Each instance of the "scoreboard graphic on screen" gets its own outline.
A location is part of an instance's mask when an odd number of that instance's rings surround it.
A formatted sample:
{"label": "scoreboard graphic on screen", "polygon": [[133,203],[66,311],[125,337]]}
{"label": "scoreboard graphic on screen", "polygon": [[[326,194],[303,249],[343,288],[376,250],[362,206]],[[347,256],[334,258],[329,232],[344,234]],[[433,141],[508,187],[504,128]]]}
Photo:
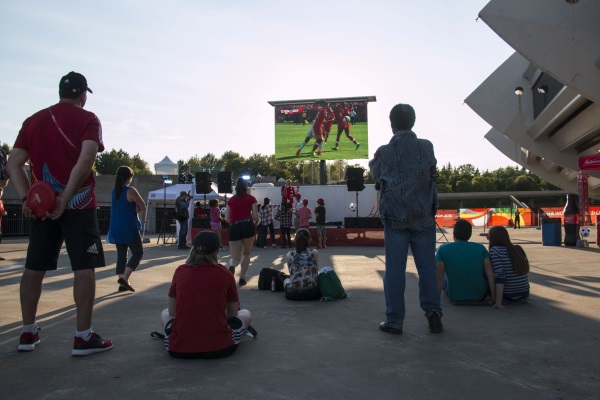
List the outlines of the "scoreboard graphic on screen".
{"label": "scoreboard graphic on screen", "polygon": [[276,101],[269,102],[274,108],[275,140],[275,158],[279,161],[300,161],[307,160],[368,159],[368,118],[367,107],[368,103],[376,101],[375,95],[362,97],[334,98]]}

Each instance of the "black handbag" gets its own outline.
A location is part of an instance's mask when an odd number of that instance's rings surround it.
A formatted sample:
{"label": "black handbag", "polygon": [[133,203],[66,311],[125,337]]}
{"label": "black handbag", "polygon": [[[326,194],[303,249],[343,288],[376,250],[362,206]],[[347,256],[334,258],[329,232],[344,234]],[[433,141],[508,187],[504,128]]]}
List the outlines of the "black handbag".
{"label": "black handbag", "polygon": [[284,289],[283,283],[285,279],[289,277],[289,276],[281,271],[276,270],[272,268],[262,268],[259,275],[258,286],[258,290],[272,290],[272,286],[273,280],[275,283],[275,291],[283,291]]}

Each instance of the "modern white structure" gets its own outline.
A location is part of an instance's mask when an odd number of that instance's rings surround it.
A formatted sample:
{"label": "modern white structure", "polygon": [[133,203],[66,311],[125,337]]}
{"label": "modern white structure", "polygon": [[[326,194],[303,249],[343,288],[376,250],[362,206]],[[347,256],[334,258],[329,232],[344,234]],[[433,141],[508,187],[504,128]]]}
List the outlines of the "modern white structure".
{"label": "modern white structure", "polygon": [[[493,128],[484,137],[509,158],[547,181],[565,190],[577,192],[578,157],[597,153],[600,148],[600,22],[600,1],[556,0],[491,0],[478,16],[516,51],[464,101]],[[600,171],[586,171],[589,175],[589,196],[600,199]]]}

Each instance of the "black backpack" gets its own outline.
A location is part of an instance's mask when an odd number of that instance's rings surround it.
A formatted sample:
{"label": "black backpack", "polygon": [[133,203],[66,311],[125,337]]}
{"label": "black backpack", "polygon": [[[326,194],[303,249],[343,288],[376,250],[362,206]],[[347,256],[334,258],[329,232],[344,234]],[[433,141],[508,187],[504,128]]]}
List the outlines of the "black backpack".
{"label": "black backpack", "polygon": [[289,276],[281,271],[276,270],[272,268],[262,268],[259,275],[258,286],[258,290],[272,290],[271,286],[274,278],[275,284],[275,291],[283,291],[284,289],[283,283],[285,279],[289,277]]}

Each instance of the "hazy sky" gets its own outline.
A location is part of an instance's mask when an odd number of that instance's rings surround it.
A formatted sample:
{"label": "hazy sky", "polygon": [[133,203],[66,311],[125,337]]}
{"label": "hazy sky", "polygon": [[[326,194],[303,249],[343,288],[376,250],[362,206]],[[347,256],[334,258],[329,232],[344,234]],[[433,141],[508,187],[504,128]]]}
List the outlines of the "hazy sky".
{"label": "hazy sky", "polygon": [[438,164],[471,164],[483,170],[515,165],[482,137],[491,128],[462,101],[514,51],[476,16],[488,1],[483,0],[391,1],[215,1],[151,0],[59,1],[0,1],[0,6],[0,140],[12,146],[24,118],[58,101],[58,79],[72,69],[85,75],[92,90],[85,108],[96,113],[102,122],[106,149],[123,149],[131,155],[138,154],[152,166],[167,155],[174,161],[211,152],[218,156],[231,149],[246,157],[255,153],[270,154],[274,152],[273,108],[266,101],[332,97],[377,96],[377,102],[369,104],[369,156],[381,145],[387,143],[391,134],[388,117],[391,106],[400,102],[413,104],[417,115],[415,133],[434,142]]}

